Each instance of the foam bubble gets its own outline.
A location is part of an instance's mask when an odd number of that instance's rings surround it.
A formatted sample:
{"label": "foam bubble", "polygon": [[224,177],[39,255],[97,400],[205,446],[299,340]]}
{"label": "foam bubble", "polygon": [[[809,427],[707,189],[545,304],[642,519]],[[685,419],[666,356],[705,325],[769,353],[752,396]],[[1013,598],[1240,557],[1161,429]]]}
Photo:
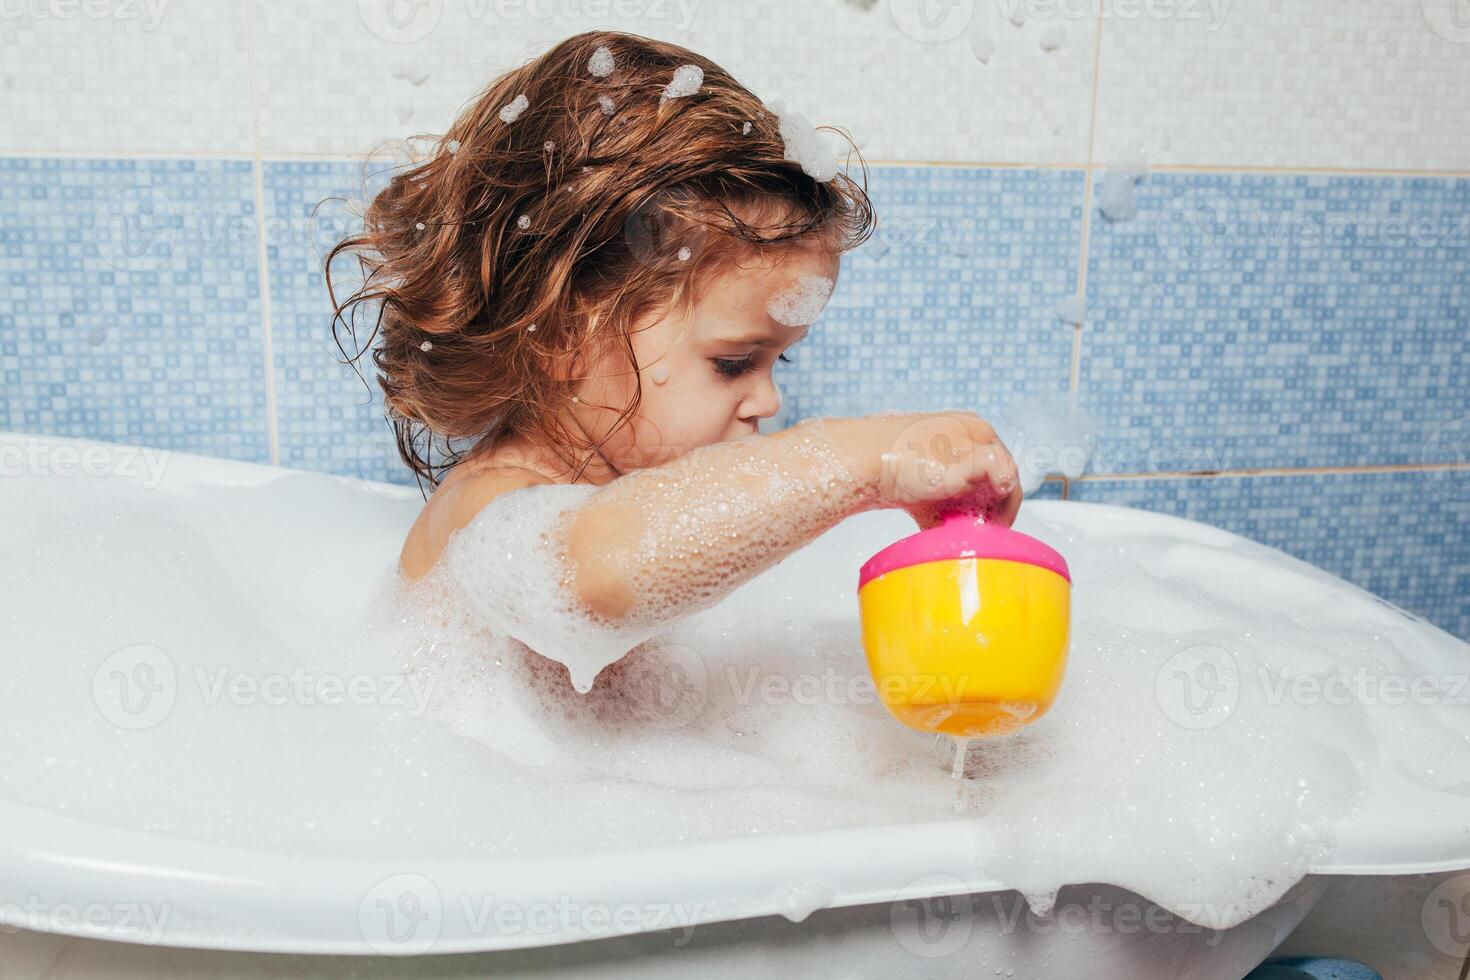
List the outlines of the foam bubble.
{"label": "foam bubble", "polygon": [[499,110],[499,118],[506,123],[514,123],[529,106],[528,96],[521,94]]}
{"label": "foam bubble", "polygon": [[589,59],[587,68],[590,74],[596,77],[605,78],[611,74],[615,68],[615,59],[611,50],[605,46],[599,46]]}
{"label": "foam bubble", "polygon": [[696,94],[702,86],[704,78],[703,70],[699,66],[690,64],[678,66],[675,71],[672,78],[663,91],[660,101],[686,97]]}
{"label": "foam bubble", "polygon": [[787,111],[778,100],[771,103],[771,109],[777,116],[786,158],[799,164],[806,174],[821,182],[829,181],[836,176],[838,169],[837,162],[831,147],[805,116],[798,112]]}
{"label": "foam bubble", "polygon": [[767,312],[774,319],[785,326],[794,327],[808,326],[818,319],[834,289],[836,283],[830,278],[813,275],[802,275],[768,303]]}

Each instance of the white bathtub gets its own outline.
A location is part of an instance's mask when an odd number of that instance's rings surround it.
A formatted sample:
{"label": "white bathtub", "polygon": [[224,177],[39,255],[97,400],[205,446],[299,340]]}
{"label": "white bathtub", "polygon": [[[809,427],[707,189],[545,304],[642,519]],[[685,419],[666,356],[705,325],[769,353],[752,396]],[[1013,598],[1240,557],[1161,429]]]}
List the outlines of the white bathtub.
{"label": "white bathtub", "polygon": [[[1458,919],[1446,938],[1433,936],[1433,914],[1456,916],[1470,895],[1470,858],[1470,799],[1428,791],[1389,773],[1364,809],[1338,826],[1338,851],[1269,910],[1230,929],[1194,926],[1113,885],[1078,885],[1062,890],[1057,919],[1041,923],[1026,917],[1020,895],[974,872],[975,824],[965,820],[712,841],[587,857],[409,862],[362,856],[309,858],[141,832],[0,799],[0,974],[12,977],[239,976],[486,976],[748,977],[773,975],[923,977],[1239,978],[1286,941],[1331,885],[1432,880],[1439,891],[1425,901],[1424,936],[1396,937],[1426,951],[1406,962],[1453,977]],[[150,481],[163,494],[203,486],[259,487],[284,477],[341,484],[338,478],[173,453],[155,470],[134,450],[83,441],[0,435],[0,466],[54,467],[93,457],[100,475],[80,476],[103,500],[114,481]],[[359,535],[348,541],[300,541],[321,551],[312,569],[294,571],[344,617],[398,547],[421,502],[417,490],[349,480]],[[1030,501],[1026,509],[1159,534],[1190,534],[1194,523],[1147,512],[1079,502]],[[1387,616],[1408,617],[1357,588],[1278,553],[1281,565],[1332,583],[1344,602],[1379,604]],[[514,928],[497,928],[484,914],[489,899],[524,915]],[[1464,644],[1421,623],[1427,641],[1458,651]],[[24,522],[24,514],[8,513],[0,521]]]}

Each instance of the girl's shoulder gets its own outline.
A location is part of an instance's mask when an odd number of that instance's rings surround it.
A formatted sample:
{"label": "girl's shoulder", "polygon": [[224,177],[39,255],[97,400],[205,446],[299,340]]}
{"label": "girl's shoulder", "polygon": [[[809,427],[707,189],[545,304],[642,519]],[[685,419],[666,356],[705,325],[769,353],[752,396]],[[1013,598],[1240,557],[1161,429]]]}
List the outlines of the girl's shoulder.
{"label": "girl's shoulder", "polygon": [[441,482],[409,531],[400,555],[399,564],[400,572],[409,579],[419,579],[434,567],[452,534],[467,525],[493,500],[504,493],[530,486],[555,482],[542,474],[521,466],[487,463],[457,467]]}

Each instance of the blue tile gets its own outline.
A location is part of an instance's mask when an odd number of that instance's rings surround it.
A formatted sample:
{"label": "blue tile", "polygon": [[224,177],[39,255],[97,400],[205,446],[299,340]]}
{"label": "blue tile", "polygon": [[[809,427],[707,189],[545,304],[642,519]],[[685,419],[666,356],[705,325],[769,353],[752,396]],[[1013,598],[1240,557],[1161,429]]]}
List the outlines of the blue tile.
{"label": "blue tile", "polygon": [[[384,415],[383,400],[369,351],[350,366],[333,335],[331,305],[323,272],[324,257],[336,242],[361,226],[347,202],[364,198],[362,164],[343,161],[266,163],[263,177],[269,234],[267,244],[272,302],[273,348],[281,465],[410,485],[415,484],[412,473],[398,455],[392,430]],[[343,328],[337,334],[349,357],[368,344],[373,324],[359,313],[355,339]],[[334,271],[351,272],[351,260],[340,260]],[[380,186],[380,180],[369,180],[369,191]]]}
{"label": "blue tile", "polygon": [[18,431],[135,443],[251,461],[268,461],[269,449],[252,170],[245,161],[0,158],[0,380],[0,427]]}
{"label": "blue tile", "polygon": [[1083,174],[1073,171],[879,166],[871,168],[869,192],[879,217],[878,232],[866,245],[844,257],[839,286],[822,319],[790,354],[796,362],[779,375],[790,418],[859,414],[886,409],[924,411],[963,408],[993,417],[1021,399],[1067,390],[1074,330],[1055,315],[1059,302],[1075,294],[1079,259]]}
{"label": "blue tile", "polygon": [[1130,221],[1093,220],[1089,246],[1088,319],[1083,331],[1080,401],[1106,420],[1093,468],[1098,473],[1146,472],[1455,461],[1454,442],[1441,428],[1470,428],[1470,221],[1470,179],[1202,174],[1152,174],[1138,186],[1139,214]]}
{"label": "blue tile", "polygon": [[1470,471],[1443,471],[1120,480],[1092,479],[1071,482],[1069,498],[1159,511],[1222,527],[1279,549],[1321,567],[1419,615],[1458,637],[1470,639]]}
{"label": "blue tile", "polygon": [[1024,500],[1047,499],[1062,499],[1063,481],[1059,478],[1046,479],[1033,493],[1026,496]]}

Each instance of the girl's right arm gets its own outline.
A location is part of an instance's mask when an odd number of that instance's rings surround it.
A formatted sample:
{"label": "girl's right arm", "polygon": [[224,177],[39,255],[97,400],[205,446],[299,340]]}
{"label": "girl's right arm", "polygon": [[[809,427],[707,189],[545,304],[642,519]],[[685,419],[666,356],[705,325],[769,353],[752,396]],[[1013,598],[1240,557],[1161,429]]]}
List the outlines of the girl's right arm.
{"label": "girl's right arm", "polygon": [[1009,453],[989,425],[973,413],[953,412],[928,415],[894,414],[842,419],[813,419],[777,433],[705,446],[666,464],[630,472],[596,491],[574,512],[567,530],[566,555],[581,604],[604,620],[627,624],[666,621],[708,605],[852,514],[882,507],[903,507],[923,526],[932,526],[945,509],[960,508],[1010,525],[1021,503],[1018,473]]}

